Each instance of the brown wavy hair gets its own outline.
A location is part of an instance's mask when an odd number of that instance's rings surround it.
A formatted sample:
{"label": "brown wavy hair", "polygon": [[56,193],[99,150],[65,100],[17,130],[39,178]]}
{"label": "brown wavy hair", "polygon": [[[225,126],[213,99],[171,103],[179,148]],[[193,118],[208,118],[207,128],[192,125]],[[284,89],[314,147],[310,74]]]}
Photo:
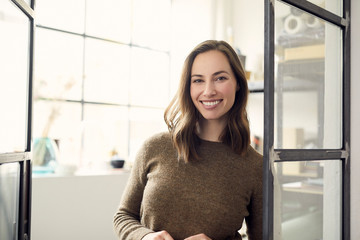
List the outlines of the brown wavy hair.
{"label": "brown wavy hair", "polygon": [[197,55],[212,50],[216,50],[224,53],[228,60],[237,82],[239,89],[236,93],[234,104],[228,113],[228,117],[227,124],[222,133],[219,140],[230,147],[238,154],[243,155],[248,149],[250,142],[250,134],[248,118],[247,117],[246,106],[248,98],[248,87],[244,69],[240,61],[238,56],[232,47],[226,41],[208,40],[198,44],[187,57],[184,63],[178,90],[176,94],[165,111],[164,115],[164,119],[168,127],[174,145],[177,151],[179,159],[186,161],[201,159],[197,151],[197,147],[200,143],[200,140],[196,133],[196,129],[200,114],[193,103],[190,94],[190,87],[191,71],[193,63]]}

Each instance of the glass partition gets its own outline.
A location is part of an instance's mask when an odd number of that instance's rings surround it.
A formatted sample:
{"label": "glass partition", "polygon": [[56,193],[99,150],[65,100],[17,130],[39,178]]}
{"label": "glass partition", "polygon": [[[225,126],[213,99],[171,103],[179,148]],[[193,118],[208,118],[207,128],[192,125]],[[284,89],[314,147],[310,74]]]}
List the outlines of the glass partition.
{"label": "glass partition", "polygon": [[312,3],[325,9],[331,12],[340,16],[342,16],[343,2],[338,0],[307,0],[307,1]]}
{"label": "glass partition", "polygon": [[20,167],[19,163],[10,163],[6,164],[0,164],[0,238],[3,240],[13,240],[17,234],[19,227],[19,192]]}
{"label": "glass partition", "polygon": [[312,239],[341,239],[341,227],[342,210],[342,160],[323,160],[321,161],[307,161],[285,162],[275,163],[276,173],[274,177],[275,183],[274,217],[280,221],[274,221],[275,225],[273,229],[277,229],[280,234],[277,239],[289,240]]}
{"label": "glass partition", "polygon": [[[331,148],[341,148],[342,120],[342,32],[340,27],[325,22],[321,19],[290,6],[276,1],[275,8],[275,132],[275,149],[308,149]],[[296,10],[296,14],[292,13]]]}
{"label": "glass partition", "polygon": [[13,152],[21,152],[25,151],[26,137],[27,111],[27,87],[29,75],[29,33],[29,19],[10,1],[0,1],[0,30],[1,34],[0,55],[0,64],[1,68],[0,75],[0,103],[1,101],[0,110],[1,115],[0,120],[0,131],[1,135],[0,142],[0,153]]}

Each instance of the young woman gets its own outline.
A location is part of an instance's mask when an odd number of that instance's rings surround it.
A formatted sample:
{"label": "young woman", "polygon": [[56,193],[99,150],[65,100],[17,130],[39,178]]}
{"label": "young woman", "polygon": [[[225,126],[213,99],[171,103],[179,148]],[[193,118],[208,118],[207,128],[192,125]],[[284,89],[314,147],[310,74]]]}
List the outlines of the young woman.
{"label": "young woman", "polygon": [[262,157],[250,145],[250,133],[246,110],[248,94],[247,81],[241,64],[237,55],[230,45],[223,41],[208,40],[198,45],[189,55],[185,61],[178,92],[165,112],[165,120],[170,132],[157,134],[146,141],[137,156],[119,208],[114,217],[114,227],[119,239],[149,240],[154,239],[176,240],[185,239],[212,239],[216,240],[241,239],[239,231],[245,218],[249,240],[262,240]]}

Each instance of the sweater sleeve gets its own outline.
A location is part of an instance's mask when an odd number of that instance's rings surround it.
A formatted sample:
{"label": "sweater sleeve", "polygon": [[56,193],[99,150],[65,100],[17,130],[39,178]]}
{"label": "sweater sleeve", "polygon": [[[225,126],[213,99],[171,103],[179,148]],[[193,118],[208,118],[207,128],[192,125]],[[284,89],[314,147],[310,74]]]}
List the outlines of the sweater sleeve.
{"label": "sweater sleeve", "polygon": [[248,239],[251,240],[262,240],[262,224],[263,214],[262,209],[263,209],[262,205],[263,201],[262,176],[262,164],[263,158],[259,155],[256,159],[256,165],[255,178],[253,182],[254,189],[252,194],[251,201],[249,207],[249,215],[246,219]]}
{"label": "sweater sleeve", "polygon": [[140,223],[140,212],[144,189],[147,181],[146,170],[147,147],[145,145],[139,151],[136,158],[129,178],[124,192],[121,199],[120,205],[114,217],[113,223],[115,232],[119,240],[138,240],[143,238],[147,234],[153,232],[152,230],[147,228]]}

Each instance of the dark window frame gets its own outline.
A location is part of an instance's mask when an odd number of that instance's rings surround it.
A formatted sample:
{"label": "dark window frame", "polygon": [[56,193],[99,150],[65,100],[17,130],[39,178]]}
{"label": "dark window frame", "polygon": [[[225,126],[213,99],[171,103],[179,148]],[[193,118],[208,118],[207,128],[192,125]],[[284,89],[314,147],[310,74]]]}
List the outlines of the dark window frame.
{"label": "dark window frame", "polygon": [[30,0],[30,5],[23,0],[10,0],[29,18],[29,36],[28,49],[29,53],[28,66],[27,95],[26,132],[24,132],[26,138],[25,148],[23,152],[5,153],[0,153],[0,165],[11,163],[18,163],[20,171],[19,174],[20,177],[19,182],[19,199],[18,226],[17,239],[25,240],[30,239],[31,223],[31,180],[32,176],[31,163],[31,141],[32,111],[32,93],[33,71],[33,55],[34,47],[33,49],[34,29],[34,0]]}
{"label": "dark window frame", "polygon": [[322,149],[304,150],[282,149],[274,149],[274,88],[275,90],[274,77],[274,5],[276,0],[264,0],[264,7],[265,14],[264,21],[265,35],[264,48],[265,52],[264,57],[264,74],[265,78],[264,83],[264,155],[263,178],[263,239],[270,240],[274,239],[273,221],[274,215],[274,193],[273,188],[274,178],[271,169],[271,162],[316,160],[342,160],[342,173],[342,239],[346,240],[350,240],[350,32],[350,0],[343,0],[343,16],[339,16],[307,1],[303,0],[278,0],[281,2],[291,5],[316,16],[341,28],[343,35],[343,73],[342,112],[343,128],[342,145],[341,149]]}

